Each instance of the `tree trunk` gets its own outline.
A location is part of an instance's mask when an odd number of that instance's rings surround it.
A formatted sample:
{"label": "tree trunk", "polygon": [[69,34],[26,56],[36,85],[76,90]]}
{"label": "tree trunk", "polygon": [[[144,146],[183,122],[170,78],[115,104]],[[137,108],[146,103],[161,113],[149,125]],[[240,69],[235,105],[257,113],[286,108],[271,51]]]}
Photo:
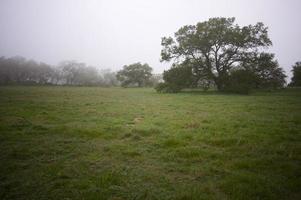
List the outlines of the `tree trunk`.
{"label": "tree trunk", "polygon": [[222,90],[222,80],[221,82],[220,77],[216,77],[214,78],[213,79],[213,80],[216,86],[217,86],[217,90],[220,91]]}
{"label": "tree trunk", "polygon": [[226,74],[220,74],[218,77],[214,78],[214,81],[217,87],[218,91],[222,91],[225,90],[226,85],[228,80],[228,75]]}

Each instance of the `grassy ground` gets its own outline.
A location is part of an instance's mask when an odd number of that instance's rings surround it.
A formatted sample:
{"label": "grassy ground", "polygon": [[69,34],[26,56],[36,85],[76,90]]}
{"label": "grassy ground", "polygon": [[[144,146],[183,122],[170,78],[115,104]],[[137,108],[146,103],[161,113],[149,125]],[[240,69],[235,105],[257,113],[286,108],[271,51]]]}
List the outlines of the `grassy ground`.
{"label": "grassy ground", "polygon": [[0,87],[0,199],[113,199],[117,200],[126,199],[267,199],[301,199],[301,90],[286,90],[275,93],[257,93],[249,96],[237,95],[226,95],[214,93],[186,92],[178,94],[159,94],[151,89],[131,89],[84,87]]}

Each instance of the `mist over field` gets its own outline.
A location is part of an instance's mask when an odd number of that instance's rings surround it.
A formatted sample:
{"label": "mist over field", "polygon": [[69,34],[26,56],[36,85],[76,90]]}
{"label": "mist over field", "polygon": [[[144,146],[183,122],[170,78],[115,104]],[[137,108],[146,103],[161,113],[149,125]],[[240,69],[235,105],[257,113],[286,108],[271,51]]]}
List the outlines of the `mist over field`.
{"label": "mist over field", "polygon": [[0,5],[0,56],[12,57],[17,55],[55,65],[64,60],[75,60],[103,68],[110,68],[114,71],[121,69],[123,65],[138,62],[146,62],[153,67],[155,73],[161,73],[170,67],[170,63],[160,63],[161,37],[172,35],[183,25],[195,24],[213,17],[235,17],[239,25],[255,24],[257,22],[262,22],[269,27],[269,34],[273,43],[270,51],[275,53],[281,67],[285,69],[286,73],[291,77],[291,67],[300,57],[301,31],[300,12],[301,4],[299,0],[278,1],[268,0],[257,0],[251,1],[229,0],[200,1],[196,0],[177,0],[173,1],[163,0],[146,1],[134,0],[114,0],[110,1],[98,0],[54,0],[50,1],[42,0],[1,0]]}

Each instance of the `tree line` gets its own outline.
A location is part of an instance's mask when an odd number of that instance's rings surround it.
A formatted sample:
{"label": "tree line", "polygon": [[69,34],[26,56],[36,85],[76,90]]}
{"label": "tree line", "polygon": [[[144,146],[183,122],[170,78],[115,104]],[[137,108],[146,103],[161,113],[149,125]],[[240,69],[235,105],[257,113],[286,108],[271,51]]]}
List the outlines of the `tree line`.
{"label": "tree line", "polygon": [[33,60],[27,60],[26,58],[19,56],[8,58],[0,57],[0,85],[9,85],[13,84],[30,85],[63,85],[86,86],[102,86],[106,87],[111,86],[136,87],[152,87],[159,83],[162,77],[152,74],[152,69],[148,64],[134,63],[129,65],[125,65],[121,71],[113,72],[109,69],[103,69],[101,70],[92,66],[88,66],[84,63],[75,61],[64,61],[55,66],[50,65],[42,62],[37,62]]}
{"label": "tree line", "polygon": [[113,86],[117,86],[120,84],[116,77],[116,72],[113,72],[108,69],[100,70],[97,68],[92,66],[88,66],[84,63],[79,62],[75,61],[64,61],[60,63],[56,66],[52,66],[48,64],[41,62],[37,62],[33,60],[28,60],[23,57],[18,56],[9,58],[0,57],[0,85],[18,84],[29,85],[35,84],[44,85],[84,85]]}
{"label": "tree line", "polygon": [[[116,86],[131,87],[143,87],[154,86],[158,92],[178,92],[185,88],[201,88],[205,90],[213,87],[219,91],[241,93],[249,93],[252,89],[281,88],[286,85],[284,70],[279,65],[274,54],[265,51],[273,44],[268,35],[268,29],[263,23],[259,23],[242,27],[235,23],[235,18],[210,18],[208,21],[200,22],[195,25],[187,25],[180,28],[174,35],[174,37],[163,37],[161,43],[162,47],[161,54],[161,62],[172,62],[172,67],[168,70],[164,71],[162,76],[152,74],[153,69],[147,63],[143,64],[139,62],[124,66],[119,72],[112,72],[109,70],[100,70],[92,66],[88,66],[84,63],[73,61],[65,61],[56,66],[51,66],[45,63],[28,60],[22,57],[14,57],[10,58],[0,57],[0,84],[31,84],[80,85]],[[301,62],[296,62],[292,69],[293,77],[289,86],[301,86]]]}

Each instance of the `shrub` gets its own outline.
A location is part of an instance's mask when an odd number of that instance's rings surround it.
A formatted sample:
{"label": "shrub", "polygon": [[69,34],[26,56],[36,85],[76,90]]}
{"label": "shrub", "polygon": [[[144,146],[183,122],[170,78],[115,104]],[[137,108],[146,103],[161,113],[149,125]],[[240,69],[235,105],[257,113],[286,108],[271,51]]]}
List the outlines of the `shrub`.
{"label": "shrub", "polygon": [[158,84],[155,88],[158,92],[165,92],[174,93],[178,92],[184,88],[189,87],[191,87],[193,83],[193,80],[192,67],[188,65],[183,64],[179,65],[173,65],[171,69],[168,70],[163,72],[163,80],[166,82]]}
{"label": "shrub", "polygon": [[167,83],[160,83],[156,85],[155,90],[160,93],[175,93],[179,92],[182,88],[176,85],[171,84]]}

